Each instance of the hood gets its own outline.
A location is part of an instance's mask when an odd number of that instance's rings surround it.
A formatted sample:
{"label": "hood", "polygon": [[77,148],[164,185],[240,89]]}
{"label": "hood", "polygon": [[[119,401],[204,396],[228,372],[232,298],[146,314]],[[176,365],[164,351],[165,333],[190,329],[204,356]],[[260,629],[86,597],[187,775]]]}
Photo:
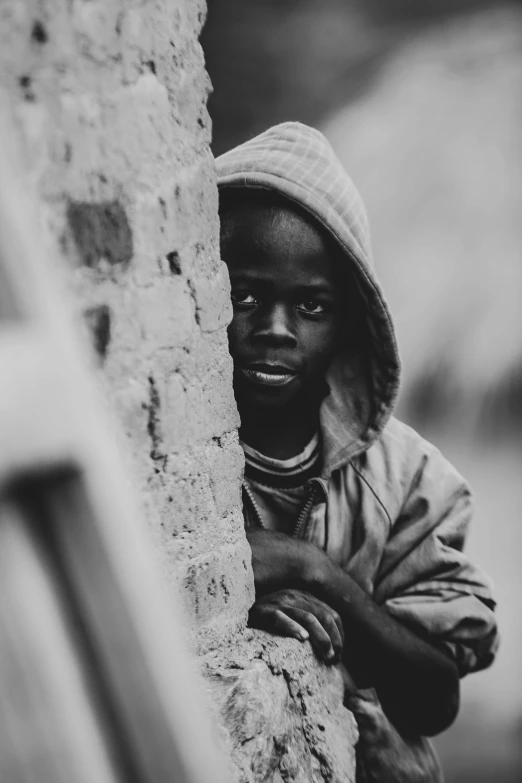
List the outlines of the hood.
{"label": "hood", "polygon": [[287,122],[273,127],[256,137],[220,156],[216,160],[218,187],[255,188],[274,189],[309,212],[333,237],[342,249],[344,259],[349,264],[363,301],[369,335],[369,343],[363,355],[339,353],[332,362],[326,376],[330,392],[323,401],[320,414],[323,443],[323,471],[326,475],[369,447],[382,431],[393,411],[400,380],[400,364],[391,315],[373,269],[367,214],[361,197],[324,136],[318,131],[300,123]]}

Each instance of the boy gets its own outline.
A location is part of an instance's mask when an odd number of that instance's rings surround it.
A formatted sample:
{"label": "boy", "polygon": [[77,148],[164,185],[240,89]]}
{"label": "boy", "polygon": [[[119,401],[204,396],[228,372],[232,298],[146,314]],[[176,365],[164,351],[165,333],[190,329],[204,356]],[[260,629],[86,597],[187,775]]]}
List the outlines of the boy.
{"label": "boy", "polygon": [[[414,738],[436,734],[450,725],[458,711],[459,677],[490,665],[496,646],[494,604],[487,580],[462,554],[470,514],[470,492],[465,482],[432,445],[391,416],[399,384],[400,367],[391,317],[371,266],[367,218],[360,197],[321,133],[298,123],[282,123],[217,159],[222,229],[222,256],[229,269],[234,314],[228,333],[234,365],[234,388],[241,419],[240,436],[245,453],[244,514],[253,561],[257,600],[251,612],[251,623],[276,633],[310,640],[318,656],[329,662],[343,662],[361,735],[359,752],[369,780],[431,780],[438,777],[427,745]],[[393,762],[374,761],[376,742],[393,745],[404,741],[416,755],[417,777],[404,768],[393,776]]]}

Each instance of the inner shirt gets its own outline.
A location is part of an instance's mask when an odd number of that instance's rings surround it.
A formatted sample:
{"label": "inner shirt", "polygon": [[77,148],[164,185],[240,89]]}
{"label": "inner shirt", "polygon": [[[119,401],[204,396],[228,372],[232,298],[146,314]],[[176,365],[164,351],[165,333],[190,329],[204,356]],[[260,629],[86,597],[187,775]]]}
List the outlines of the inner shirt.
{"label": "inner shirt", "polygon": [[284,461],[267,457],[241,440],[241,444],[245,455],[245,482],[253,493],[262,519],[263,527],[292,535],[300,512],[307,495],[306,483],[309,479],[319,475],[320,459],[320,446],[319,435],[316,433],[304,449],[297,455]]}

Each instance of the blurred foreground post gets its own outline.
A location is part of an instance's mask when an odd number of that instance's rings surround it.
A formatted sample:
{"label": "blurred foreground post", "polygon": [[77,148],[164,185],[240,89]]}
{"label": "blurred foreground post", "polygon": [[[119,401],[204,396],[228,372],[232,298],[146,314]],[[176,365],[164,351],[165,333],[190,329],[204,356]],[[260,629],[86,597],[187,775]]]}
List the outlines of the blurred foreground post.
{"label": "blurred foreground post", "polygon": [[0,530],[0,780],[4,783],[104,783],[108,781],[203,783],[224,780],[189,661],[176,626],[177,613],[168,606],[157,577],[154,557],[139,520],[103,408],[98,400],[81,347],[53,281],[52,264],[45,264],[37,224],[14,162],[14,146],[10,128],[0,125]]}

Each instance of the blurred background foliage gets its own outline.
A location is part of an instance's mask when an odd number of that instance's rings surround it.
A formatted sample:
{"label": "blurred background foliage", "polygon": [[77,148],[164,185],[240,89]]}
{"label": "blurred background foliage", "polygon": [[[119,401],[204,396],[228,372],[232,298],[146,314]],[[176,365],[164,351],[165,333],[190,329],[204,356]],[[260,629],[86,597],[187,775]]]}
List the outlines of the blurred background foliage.
{"label": "blurred background foliage", "polygon": [[455,726],[437,741],[449,783],[518,783],[522,778],[522,615],[519,607],[522,579],[518,558],[522,556],[522,45],[522,2],[463,0],[208,0],[209,11],[202,42],[214,90],[209,106],[214,128],[213,144],[216,155],[281,120],[300,120],[323,130],[360,189],[369,210],[376,266],[394,312],[404,366],[404,379],[399,414],[441,447],[470,481],[477,497],[477,516],[468,549],[469,555],[494,577],[503,645],[493,668],[463,681],[463,707]]}

